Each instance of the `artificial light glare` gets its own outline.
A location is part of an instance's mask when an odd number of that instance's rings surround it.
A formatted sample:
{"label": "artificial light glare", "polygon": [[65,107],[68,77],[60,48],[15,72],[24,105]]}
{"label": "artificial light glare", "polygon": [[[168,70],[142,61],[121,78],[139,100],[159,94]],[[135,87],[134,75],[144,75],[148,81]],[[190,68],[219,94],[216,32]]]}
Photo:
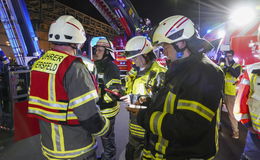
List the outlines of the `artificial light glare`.
{"label": "artificial light glare", "polygon": [[209,33],[213,30],[210,29],[208,29],[206,33]]}
{"label": "artificial light glare", "polygon": [[241,26],[245,25],[251,22],[255,17],[255,13],[253,9],[254,8],[246,7],[241,7],[236,9],[231,13],[230,18],[231,22],[236,25]]}
{"label": "artificial light glare", "polygon": [[236,63],[238,63],[239,62],[239,58],[235,57],[233,58]]}
{"label": "artificial light glare", "polygon": [[226,33],[224,30],[219,30],[217,34],[218,36],[218,38],[224,38]]}

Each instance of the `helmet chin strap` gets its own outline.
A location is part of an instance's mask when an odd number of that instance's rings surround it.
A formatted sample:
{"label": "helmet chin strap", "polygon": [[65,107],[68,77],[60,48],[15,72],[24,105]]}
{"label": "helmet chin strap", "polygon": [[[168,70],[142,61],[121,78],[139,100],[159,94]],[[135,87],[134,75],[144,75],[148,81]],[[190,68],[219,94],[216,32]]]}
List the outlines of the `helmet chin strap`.
{"label": "helmet chin strap", "polygon": [[175,43],[172,44],[172,45],[176,51],[177,53],[176,54],[176,58],[179,59],[183,58],[184,54],[184,50],[188,47],[185,46],[184,48],[179,48],[177,44]]}
{"label": "helmet chin strap", "polygon": [[79,50],[77,45],[73,44],[68,45],[75,50],[73,50],[75,56],[76,55],[80,52],[77,51]]}

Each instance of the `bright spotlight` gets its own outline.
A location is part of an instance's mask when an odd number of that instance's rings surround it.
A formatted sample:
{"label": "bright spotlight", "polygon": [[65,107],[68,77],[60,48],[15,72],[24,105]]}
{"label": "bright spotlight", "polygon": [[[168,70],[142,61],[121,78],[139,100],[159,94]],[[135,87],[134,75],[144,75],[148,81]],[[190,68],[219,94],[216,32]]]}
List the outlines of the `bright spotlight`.
{"label": "bright spotlight", "polygon": [[233,58],[236,63],[238,63],[239,62],[239,58],[235,57]]}
{"label": "bright spotlight", "polygon": [[219,30],[217,34],[218,38],[224,38],[226,33],[225,32],[224,30]]}
{"label": "bright spotlight", "polygon": [[231,13],[230,18],[231,22],[235,24],[235,25],[242,26],[249,23],[255,18],[255,14],[253,8],[247,7],[241,7],[236,9]]}
{"label": "bright spotlight", "polygon": [[209,33],[213,30],[210,29],[208,29],[206,33]]}

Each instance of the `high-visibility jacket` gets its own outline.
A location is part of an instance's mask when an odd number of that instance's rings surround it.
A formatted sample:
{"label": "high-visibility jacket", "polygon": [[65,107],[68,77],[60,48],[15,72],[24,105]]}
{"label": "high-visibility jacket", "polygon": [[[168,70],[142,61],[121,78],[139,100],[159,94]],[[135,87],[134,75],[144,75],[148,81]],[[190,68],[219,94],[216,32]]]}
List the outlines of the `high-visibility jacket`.
{"label": "high-visibility jacket", "polygon": [[98,96],[94,86],[93,82],[89,73],[85,66],[80,59],[60,51],[47,51],[40,59],[34,63],[31,73],[31,77],[29,97],[29,103],[28,110],[29,116],[34,117],[39,119],[41,130],[41,139],[42,151],[45,157],[49,159],[64,158],[68,159],[77,157],[83,154],[89,154],[94,152],[97,146],[95,136],[101,136],[105,134],[109,127],[109,121],[100,116],[99,110],[96,106],[96,101]]}
{"label": "high-visibility jacket", "polygon": [[[238,80],[238,78],[241,72],[241,68],[240,64],[234,62],[229,68],[224,69],[225,75],[225,85],[224,92],[226,95],[230,95],[235,96],[237,92],[237,86],[236,84]],[[237,76],[232,75],[231,70],[233,70],[233,72],[239,72]]]}
{"label": "high-visibility jacket", "polygon": [[107,118],[112,118],[116,116],[119,113],[120,109],[119,103],[117,101],[118,97],[104,90],[107,89],[112,90],[116,89],[116,90],[121,92],[121,83],[119,70],[117,66],[108,58],[109,59],[104,59],[100,61],[95,61],[96,66],[98,75],[97,75],[99,86],[99,101],[96,103],[99,105],[102,115],[106,117]]}
{"label": "high-visibility jacket", "polygon": [[184,159],[195,158],[208,159],[214,157],[218,149],[218,135],[217,122],[219,119],[218,111],[224,85],[224,75],[221,69],[204,55],[197,55],[191,54],[191,56],[177,61],[170,67],[166,73],[166,78],[164,86],[159,92],[152,105],[145,110],[141,110],[138,115],[138,123],[142,125],[146,130],[147,143],[143,152],[144,159],[163,160]]}
{"label": "high-visibility jacket", "polygon": [[29,100],[29,106],[28,110],[31,116],[51,122],[59,124],[78,125],[79,123],[77,118],[73,112],[73,108],[80,106],[81,103],[85,103],[89,101],[98,97],[96,90],[93,90],[83,95],[72,100],[69,100],[67,94],[63,85],[63,79],[66,72],[71,63],[77,59],[77,57],[66,54],[59,52],[53,51],[49,51],[42,56],[39,60],[35,62],[32,68],[31,76],[31,80]]}
{"label": "high-visibility jacket", "polygon": [[[146,69],[143,71],[138,73],[132,68],[129,72],[129,73],[126,77],[126,94],[134,94],[135,96],[140,95],[138,96],[146,95],[150,95],[152,94],[148,92],[151,92],[150,87],[152,87],[154,84],[155,80],[159,73],[163,73],[166,72],[167,69],[159,64],[155,61]],[[137,120],[135,115],[130,112],[130,116],[129,129],[130,133],[132,136],[140,138],[144,138],[145,132],[145,131],[141,126],[137,124]],[[153,77],[150,76],[151,72],[155,72],[154,73]],[[147,86],[150,85],[152,86]]]}
{"label": "high-visibility jacket", "polygon": [[260,63],[256,63],[252,65],[251,65],[249,69],[246,70],[242,76],[239,86],[238,94],[235,103],[234,110],[234,114],[235,118],[247,127],[253,127],[254,130],[258,132],[260,139],[260,86]]}

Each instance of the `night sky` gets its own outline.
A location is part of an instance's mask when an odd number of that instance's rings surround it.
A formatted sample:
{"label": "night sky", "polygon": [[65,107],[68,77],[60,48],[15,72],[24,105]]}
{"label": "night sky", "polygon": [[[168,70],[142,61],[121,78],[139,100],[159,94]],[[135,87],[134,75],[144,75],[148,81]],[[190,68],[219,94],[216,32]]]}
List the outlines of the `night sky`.
{"label": "night sky", "polygon": [[[192,19],[196,26],[200,28],[200,32],[202,35],[206,33],[207,29],[209,29],[227,21],[228,20],[228,16],[234,7],[247,3],[253,6],[260,5],[260,0],[130,0],[141,18],[149,18],[152,22],[153,26],[159,23],[159,22],[167,17],[174,15],[178,15],[178,14],[186,16],[191,19]],[[101,15],[88,0],[57,0],[67,5],[103,22],[107,23],[105,19]]]}

